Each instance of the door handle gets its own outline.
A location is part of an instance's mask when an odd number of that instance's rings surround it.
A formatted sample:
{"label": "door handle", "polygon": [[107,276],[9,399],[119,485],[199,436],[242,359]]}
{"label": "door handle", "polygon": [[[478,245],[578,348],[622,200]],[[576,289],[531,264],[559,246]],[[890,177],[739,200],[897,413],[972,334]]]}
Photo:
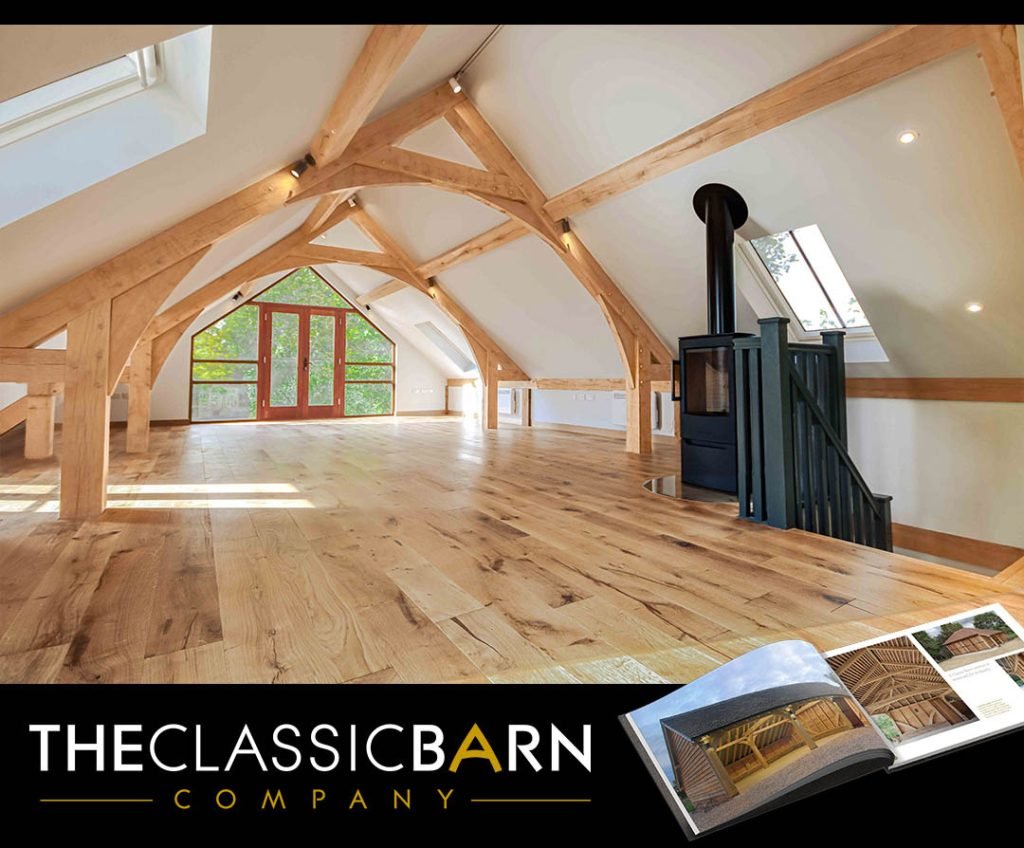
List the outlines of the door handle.
{"label": "door handle", "polygon": [[304,357],[303,360],[303,366],[304,370],[308,370],[309,362],[308,357]]}

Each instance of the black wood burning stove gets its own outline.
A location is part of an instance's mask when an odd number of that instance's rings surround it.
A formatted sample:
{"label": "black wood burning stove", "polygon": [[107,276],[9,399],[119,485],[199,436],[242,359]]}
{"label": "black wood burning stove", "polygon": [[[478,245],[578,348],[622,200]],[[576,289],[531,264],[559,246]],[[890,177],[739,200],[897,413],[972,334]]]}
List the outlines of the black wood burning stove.
{"label": "black wood burning stove", "polygon": [[732,188],[719,184],[707,184],[698,189],[693,198],[694,210],[706,226],[707,264],[708,335],[679,338],[679,387],[676,399],[681,403],[682,477],[684,483],[731,493],[737,492],[737,439],[735,401],[733,339],[751,334],[735,332],[734,230],[746,222],[748,211],[743,198]]}

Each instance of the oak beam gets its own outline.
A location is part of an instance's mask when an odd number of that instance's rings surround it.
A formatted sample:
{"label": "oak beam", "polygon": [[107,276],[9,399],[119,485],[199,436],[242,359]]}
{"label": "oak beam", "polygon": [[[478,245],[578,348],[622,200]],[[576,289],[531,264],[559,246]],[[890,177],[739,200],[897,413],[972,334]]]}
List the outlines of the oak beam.
{"label": "oak beam", "polygon": [[155,339],[189,318],[189,323],[201,312],[214,303],[240,291],[246,295],[246,285],[259,278],[289,265],[287,258],[294,250],[307,247],[309,240],[332,228],[350,216],[354,208],[347,205],[335,210],[314,229],[310,230],[303,225],[266,248],[170,306],[152,320],[143,335],[144,339]]}
{"label": "oak beam", "polygon": [[175,288],[211,248],[207,246],[144,281],[128,291],[114,298],[112,302],[110,355],[109,359],[108,392],[112,394],[121,378],[126,364],[133,350],[160,307]]}
{"label": "oak beam", "polygon": [[456,104],[465,100],[465,93],[453,93],[448,83],[444,82],[433,89],[411,100],[363,126],[357,131],[346,149],[336,160],[307,170],[299,180],[299,189],[293,201],[301,197],[325,193],[324,189],[312,191],[313,187],[322,184],[355,163],[361,158],[384,146],[397,144],[406,137],[442,116]]}
{"label": "oak beam", "polygon": [[54,450],[54,425],[56,384],[48,383],[41,384],[29,384],[27,388],[26,403],[24,455],[26,459],[34,460],[52,457]]}
{"label": "oak beam", "polygon": [[339,156],[348,146],[425,30],[426,25],[377,25],[372,30],[310,147],[318,166],[328,164]]}
{"label": "oak beam", "polygon": [[28,395],[21,397],[1,408],[0,409],[0,435],[2,435],[21,423],[26,420],[29,404]]}
{"label": "oak beam", "polygon": [[848,397],[872,398],[896,398],[920,400],[1024,403],[1024,378],[990,378],[978,377],[956,378],[859,378],[847,377],[846,382],[846,393]]}
{"label": "oak beam", "polygon": [[105,510],[109,447],[110,398],[107,389],[110,335],[111,301],[105,299],[68,322],[68,338],[60,485],[60,518],[80,520],[96,517]]}
{"label": "oak beam", "polygon": [[651,387],[648,373],[649,361],[649,353],[641,339],[634,339],[635,350],[633,358],[635,367],[632,384],[627,390],[627,410],[626,451],[634,454],[646,455],[652,452]]}
{"label": "oak beam", "polygon": [[291,256],[301,259],[306,263],[317,264],[328,264],[332,263],[360,265],[377,268],[388,267],[399,267],[398,263],[392,257],[385,253],[337,247],[326,245],[304,244],[297,247],[292,251]]}
{"label": "oak beam", "polygon": [[990,79],[993,94],[1002,114],[1014,155],[1020,171],[1024,176],[1024,97],[1022,93],[1021,69],[1016,25],[1011,24],[977,25],[972,28]]}
{"label": "oak beam", "polygon": [[547,212],[556,220],[571,216],[682,167],[702,159],[971,45],[974,37],[970,27],[963,25],[911,25],[894,27],[630,159],[551,198],[545,205]]}
{"label": "oak beam", "polygon": [[499,419],[497,394],[499,386],[497,365],[492,354],[488,351],[486,366],[484,388],[482,393],[483,405],[483,417],[485,429],[492,430],[497,429]]}
{"label": "oak beam", "polygon": [[418,266],[417,272],[426,277],[434,276],[448,269],[527,235],[530,231],[522,224],[515,220],[509,220],[448,250],[436,257]]}
{"label": "oak beam", "polygon": [[55,383],[64,381],[65,361],[65,350],[34,348],[2,347],[0,351],[0,382],[21,383]]}
{"label": "oak beam", "polygon": [[407,288],[409,284],[397,279],[390,279],[376,287],[369,292],[356,298],[358,304],[365,306],[403,290]]}
{"label": "oak beam", "polygon": [[532,389],[528,387],[519,390],[519,411],[520,425],[526,427],[532,426]]}
{"label": "oak beam", "polygon": [[[516,379],[528,379],[527,375],[487,332],[435,280],[428,280],[419,274],[413,261],[399,244],[365,210],[358,208],[353,213],[352,220],[380,249],[397,261],[402,268],[402,274],[396,276],[431,297],[443,311],[460,326],[475,354],[480,349],[487,350],[488,356],[484,358],[492,363],[494,372]],[[487,362],[481,362],[479,357],[475,356],[482,378],[487,380]]]}
{"label": "oak beam", "polygon": [[0,338],[11,347],[33,347],[64,328],[71,318],[83,312],[97,302],[114,297],[196,252],[211,245],[248,223],[283,206],[303,188],[381,147],[395,143],[439,117],[454,104],[463,101],[465,94],[455,94],[445,83],[362,127],[355,135],[345,153],[337,160],[325,166],[309,169],[298,182],[285,168],[196,213],[0,317]]}
{"label": "oak beam", "polygon": [[153,341],[143,341],[138,344],[133,353],[128,383],[128,398],[126,450],[129,454],[147,453],[149,448],[152,378],[152,359]]}
{"label": "oak beam", "polygon": [[[654,362],[661,363],[666,374],[673,356],[669,349],[575,234],[558,227],[545,208],[546,198],[541,190],[472,103],[467,101],[453,108],[445,118],[486,167],[511,176],[523,190],[533,221],[520,213],[510,212],[541,235],[562,229],[557,239],[546,238],[562,261],[600,306],[618,345],[626,372],[629,391],[650,391],[649,366]],[[626,448],[630,452],[649,453],[651,449],[650,425],[650,403],[639,403],[634,400],[629,403],[637,412],[629,418],[627,429],[647,423],[647,431],[632,438],[627,433]],[[643,385],[638,387],[636,380],[642,373]],[[636,360],[637,354],[644,357],[643,364]]]}
{"label": "oak beam", "polygon": [[480,193],[515,200],[525,200],[524,193],[515,180],[503,174],[467,166],[447,160],[388,145],[361,159],[359,163],[370,167],[415,177],[443,188],[453,188],[472,193]]}

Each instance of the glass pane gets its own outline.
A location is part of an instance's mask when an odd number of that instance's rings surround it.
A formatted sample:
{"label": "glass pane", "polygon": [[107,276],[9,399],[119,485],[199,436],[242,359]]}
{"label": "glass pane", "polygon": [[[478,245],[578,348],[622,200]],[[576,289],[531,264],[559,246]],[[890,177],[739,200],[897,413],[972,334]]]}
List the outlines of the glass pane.
{"label": "glass pane", "polygon": [[349,416],[372,415],[389,415],[392,411],[392,385],[388,383],[346,383],[345,394],[344,415]]}
{"label": "glass pane", "polygon": [[351,308],[349,304],[317,274],[311,268],[305,267],[296,270],[257,297],[255,301],[341,308]]}
{"label": "glass pane", "polygon": [[831,251],[820,230],[816,225],[795,229],[793,234],[828,294],[843,323],[848,327],[867,327],[869,324],[843,272]]}
{"label": "glass pane", "polygon": [[837,329],[841,328],[839,320],[789,232],[751,240],[752,244],[776,282],[793,311],[806,330]]}
{"label": "glass pane", "polygon": [[259,307],[247,304],[232,312],[195,336],[193,340],[193,355],[195,360],[258,360],[258,329]]}
{"label": "glass pane", "polygon": [[688,349],[684,355],[685,410],[687,414],[702,415],[723,415],[729,413],[729,365],[728,358],[731,354],[731,349],[724,347]]}
{"label": "glass pane", "polygon": [[332,406],[334,402],[334,347],[336,319],[331,315],[310,315],[309,341],[308,404],[319,406]]}
{"label": "glass pane", "polygon": [[348,313],[346,327],[346,362],[392,362],[393,347],[390,341],[362,316],[358,313]]}
{"label": "glass pane", "polygon": [[347,365],[345,371],[345,376],[347,380],[390,381],[393,379],[393,367],[389,365]]}
{"label": "glass pane", "polygon": [[258,368],[257,363],[248,364],[209,362],[194,362],[192,377],[193,381],[213,381],[217,382],[256,381]]}
{"label": "glass pane", "polygon": [[229,385],[204,384],[192,386],[192,419],[196,421],[210,421],[252,419],[256,419],[257,388],[255,384],[235,384]]}
{"label": "glass pane", "polygon": [[271,316],[270,403],[271,407],[293,407],[297,405],[299,315],[294,313],[273,312]]}

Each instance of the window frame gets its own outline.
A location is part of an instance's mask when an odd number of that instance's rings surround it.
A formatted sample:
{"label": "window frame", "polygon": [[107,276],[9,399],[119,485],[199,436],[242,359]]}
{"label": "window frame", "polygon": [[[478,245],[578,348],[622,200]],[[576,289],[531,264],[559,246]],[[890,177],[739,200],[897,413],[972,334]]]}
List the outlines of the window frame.
{"label": "window frame", "polygon": [[[746,264],[759,288],[776,314],[789,319],[789,330],[800,342],[812,342],[819,341],[822,332],[826,332],[831,328],[817,329],[806,329],[755,247],[751,241],[737,234],[735,241],[736,249]],[[877,338],[870,321],[866,327],[837,327],[831,329],[844,332],[848,340],[873,340]],[[830,305],[835,308],[827,291],[810,262],[804,257],[806,263]],[[836,312],[838,320],[842,323],[841,316]],[[791,229],[782,232],[793,233]]]}
{"label": "window frame", "polygon": [[[329,420],[351,418],[387,417],[396,415],[397,401],[397,366],[398,350],[396,342],[366,314],[351,304],[350,298],[343,294],[312,265],[293,268],[226,312],[202,326],[190,335],[189,344],[188,420],[190,424],[247,423],[274,420],[265,415],[260,405],[260,388],[264,366],[264,356],[261,342],[263,307],[293,307],[298,310],[319,310],[320,314],[335,314],[337,336],[341,338],[341,347],[335,346],[335,381],[341,392],[336,392],[336,404],[339,413],[329,418],[301,418],[292,420]],[[196,337],[240,309],[250,305],[260,310],[257,325],[257,360],[211,360],[194,358],[194,342]],[[216,386],[214,385],[257,385],[256,412],[255,418],[229,419],[195,419],[193,412],[193,394],[195,385]],[[258,297],[303,267],[307,268],[340,297],[347,307],[326,307],[258,301]],[[356,313],[391,344],[391,362],[348,361],[347,324],[349,313]],[[358,415],[345,415],[345,390],[348,384],[389,384],[391,388],[391,406],[389,412]],[[215,381],[194,379],[195,362],[221,364],[257,364],[256,380],[227,380]],[[346,375],[348,365],[367,365],[391,367],[391,380],[347,380]]]}
{"label": "window frame", "polygon": [[100,108],[151,88],[164,80],[165,76],[163,51],[160,43],[147,46],[14,96],[2,102],[8,102],[56,84],[127,59],[136,64],[135,76],[125,76],[87,89],[7,120],[0,124],[0,148],[17,142]]}

